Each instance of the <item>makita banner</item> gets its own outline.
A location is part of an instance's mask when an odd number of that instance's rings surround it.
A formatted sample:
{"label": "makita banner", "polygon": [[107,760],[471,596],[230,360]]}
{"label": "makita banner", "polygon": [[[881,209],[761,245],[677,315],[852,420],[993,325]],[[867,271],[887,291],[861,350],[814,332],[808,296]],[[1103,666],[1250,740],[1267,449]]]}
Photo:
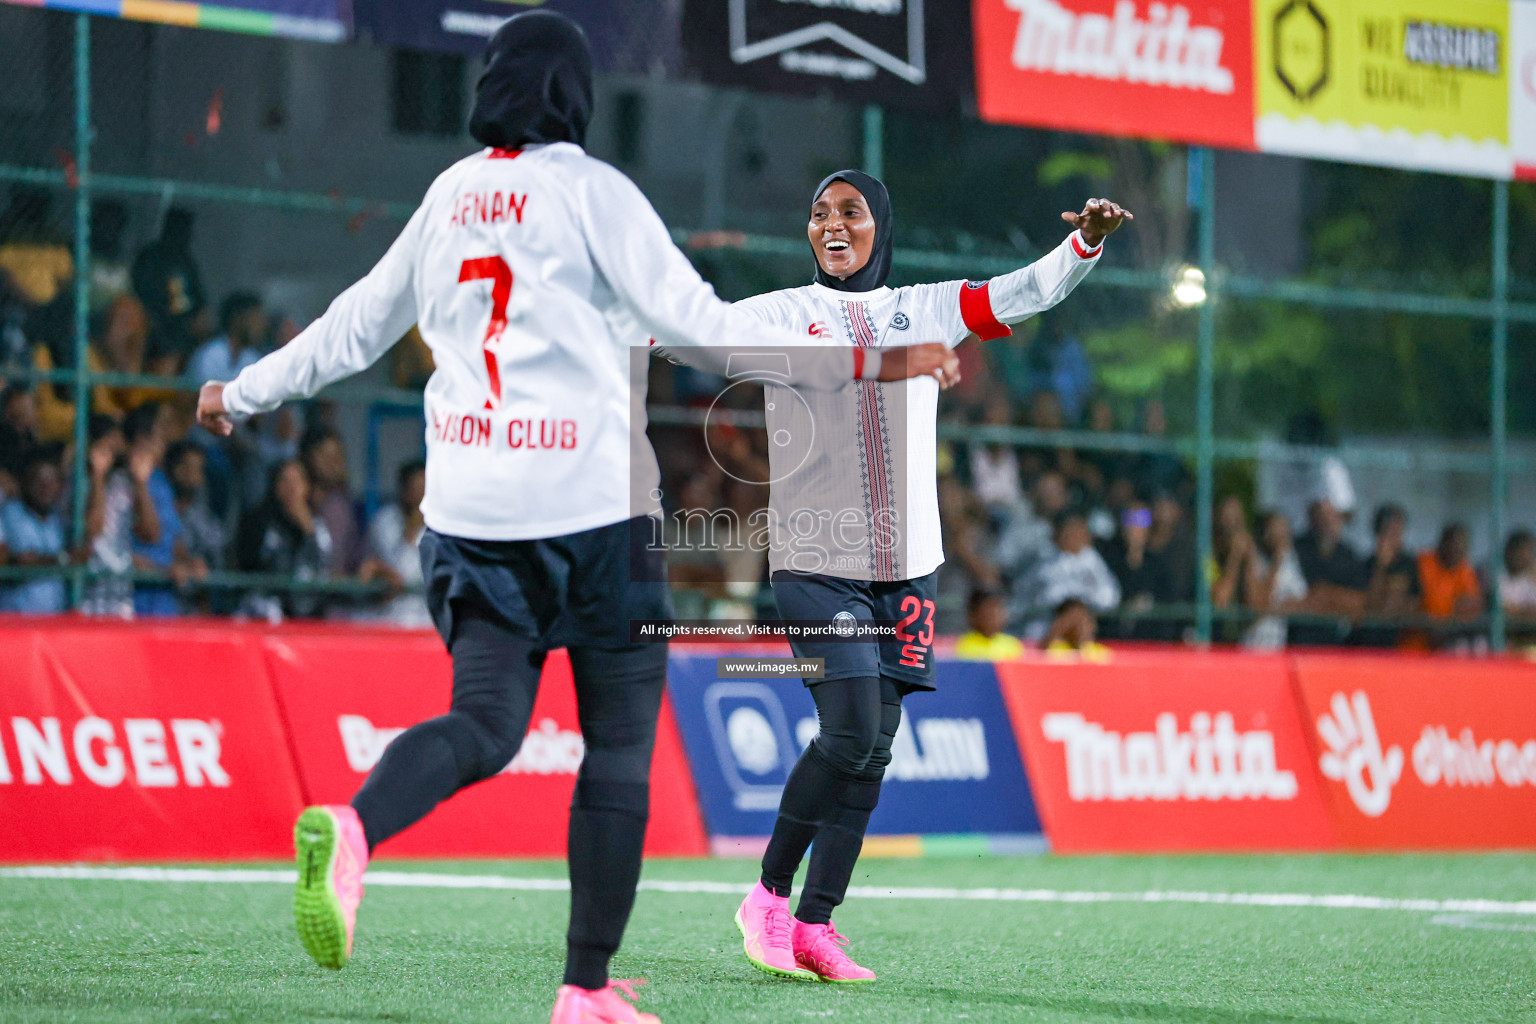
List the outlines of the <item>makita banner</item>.
{"label": "makita banner", "polygon": [[973,92],[969,0],[684,0],[682,36],[687,68],[713,84],[806,95],[827,94],[844,101],[924,108],[938,112],[969,111]]}
{"label": "makita banner", "polygon": [[1146,137],[1240,149],[1254,146],[1254,81],[1250,0],[973,0],[978,109],[985,120],[1087,133]]}
{"label": "makita banner", "polygon": [[227,626],[143,626],[64,622],[43,626],[17,618],[0,627],[0,861],[17,861],[271,858],[291,856],[292,821],[303,803],[261,653],[244,630]]}
{"label": "makita banner", "polygon": [[1355,848],[1402,849],[1536,847],[1536,666],[1512,662],[1303,655],[1295,659],[1297,686],[1327,808],[1339,844]]}
{"label": "makita banner", "polygon": [[1204,654],[1173,650],[1117,652],[1110,663],[999,663],[998,673],[1052,847],[1063,852],[1322,849],[1330,845],[1331,834],[1283,658],[1240,654]]}
{"label": "makita banner", "polygon": [[[408,726],[446,712],[451,690],[451,661],[436,634],[350,628],[281,633],[267,638],[268,659],[308,802],[346,802],[356,792],[390,741]],[[380,847],[380,856],[443,857],[559,857],[565,854],[568,810],[583,752],[569,662],[563,650],[548,657],[528,734],[518,754],[499,776],[460,792],[412,828]],[[707,852],[696,802],[671,711],[664,703],[652,769],[652,807],[645,851],[651,855],[697,855]]]}
{"label": "makita banner", "polygon": [[[902,836],[971,833],[1018,836],[1038,833],[1040,827],[991,664],[941,660],[938,664],[938,693],[916,693],[907,698],[878,807],[871,820],[870,835]],[[770,835],[788,772],[818,730],[814,703],[800,679],[717,679],[717,652],[678,647],[671,656],[669,688],[708,828],[718,850],[727,850],[732,840]]]}

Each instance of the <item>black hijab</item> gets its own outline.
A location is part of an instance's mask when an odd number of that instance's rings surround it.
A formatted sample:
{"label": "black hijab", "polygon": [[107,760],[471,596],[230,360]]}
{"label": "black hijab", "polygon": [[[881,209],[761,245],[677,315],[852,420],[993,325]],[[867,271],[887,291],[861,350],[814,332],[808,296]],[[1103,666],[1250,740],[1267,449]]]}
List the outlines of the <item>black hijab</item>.
{"label": "black hijab", "polygon": [[817,259],[814,281],[834,290],[853,292],[871,291],[883,287],[889,274],[892,261],[894,217],[887,189],[880,180],[860,170],[849,169],[836,172],[824,179],[813,194],[812,206],[834,181],[843,181],[859,191],[866,201],[875,223],[875,232],[872,251],[866,265],[845,279],[839,279],[827,273]]}
{"label": "black hijab", "polygon": [[470,133],[479,143],[501,149],[516,149],[524,145],[568,141],[582,146],[593,107],[593,60],[584,30],[564,15],[550,11],[538,10],[521,13],[506,20],[490,39],[486,51],[486,67],[477,84],[476,97],[469,124]]}

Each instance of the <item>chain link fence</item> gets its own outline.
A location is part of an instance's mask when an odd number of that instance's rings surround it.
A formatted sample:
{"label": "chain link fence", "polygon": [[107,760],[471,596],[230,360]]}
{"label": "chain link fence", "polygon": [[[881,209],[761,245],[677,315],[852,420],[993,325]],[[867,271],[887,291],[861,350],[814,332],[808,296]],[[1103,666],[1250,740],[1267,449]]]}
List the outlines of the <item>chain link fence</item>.
{"label": "chain link fence", "polygon": [[[812,269],[801,229],[810,187],[832,169],[859,164],[884,175],[896,200],[899,234],[893,285],[1016,270],[1060,241],[1060,214],[1090,195],[1112,195],[1139,215],[1069,301],[1000,341],[964,349],[967,380],[941,406],[940,492],[946,520],[945,627],[963,629],[971,593],[1001,591],[1016,627],[1047,619],[1010,544],[1049,545],[1053,516],[1076,507],[1122,582],[1122,600],[1100,620],[1103,633],[1136,639],[1240,641],[1277,616],[1307,641],[1503,645],[1507,623],[1495,590],[1510,530],[1536,525],[1536,403],[1518,383],[1536,369],[1536,189],[1488,182],[1016,129],[815,100],[760,96],[645,75],[604,75],[589,148],[640,183],[703,273],[727,299],[805,283]],[[43,609],[58,601],[91,611],[420,618],[407,559],[367,524],[411,518],[412,465],[422,454],[420,394],[431,360],[410,336],[372,371],[219,443],[190,426],[193,395],[204,379],[285,341],[375,262],[438,170],[474,148],[462,129],[476,67],[461,57],[223,33],[0,5],[0,186],[8,191],[0,223],[0,326],[6,384],[4,483],[17,517],[4,574],[10,607]],[[764,498],[723,494],[704,453],[699,402],[711,384],[660,364],[652,378],[652,434],[662,458],[668,506]],[[1480,600],[1431,616],[1400,558],[1389,584],[1371,574],[1377,506],[1408,511],[1397,556],[1440,547],[1444,527],[1459,520],[1482,578]],[[1358,547],[1357,585],[1277,597],[1285,531],[1307,530],[1321,496],[1350,518],[1309,527]],[[766,586],[727,584],[719,565],[674,565],[685,616],[753,614],[771,609]],[[761,415],[744,406],[734,422],[761,449]],[[179,523],[178,531],[144,529],[147,508]],[[328,529],[291,531],[301,505]]]}

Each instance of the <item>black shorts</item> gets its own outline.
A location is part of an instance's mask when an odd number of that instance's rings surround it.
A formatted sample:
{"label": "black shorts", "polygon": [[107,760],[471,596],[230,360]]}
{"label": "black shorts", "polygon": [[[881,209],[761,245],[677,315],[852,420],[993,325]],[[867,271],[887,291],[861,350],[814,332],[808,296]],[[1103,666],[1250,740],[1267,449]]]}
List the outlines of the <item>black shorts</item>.
{"label": "black shorts", "polygon": [[673,617],[662,550],[652,547],[653,526],[649,517],[642,517],[559,537],[514,541],[491,541],[460,538],[424,530],[419,544],[428,607],[440,635],[451,645],[455,602],[472,602],[545,650],[572,646],[619,650],[636,647],[630,636],[631,619],[668,619]]}
{"label": "black shorts", "polygon": [[937,572],[919,578],[889,582],[873,582],[780,570],[772,574],[773,593],[781,618],[830,622],[842,611],[859,620],[895,621],[901,624],[896,639],[868,642],[790,641],[796,657],[824,659],[826,680],[882,675],[900,682],[907,691],[936,689],[933,654],[935,602]]}

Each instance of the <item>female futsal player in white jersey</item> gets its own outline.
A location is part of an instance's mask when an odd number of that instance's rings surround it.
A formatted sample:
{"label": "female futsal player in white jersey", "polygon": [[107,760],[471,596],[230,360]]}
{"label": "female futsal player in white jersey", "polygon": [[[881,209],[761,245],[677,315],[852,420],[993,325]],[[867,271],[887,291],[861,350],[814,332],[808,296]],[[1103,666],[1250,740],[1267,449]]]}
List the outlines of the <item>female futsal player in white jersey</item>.
{"label": "female futsal player in white jersey", "polygon": [[[437,364],[425,391],[427,478],[421,551],[429,608],[453,658],[453,684],[449,714],[417,725],[392,742],[351,804],[308,808],[294,827],[299,873],[294,912],[302,944],[320,965],[339,969],[350,955],[363,875],[371,851],[459,790],[499,772],[516,754],[526,732],[545,654],[568,646],[585,748],[569,820],[571,907],[565,978],[552,1012],[554,1024],[654,1023],[617,993],[606,972],[633,905],[649,805],[649,769],[664,680],[665,645],[632,643],[628,623],[670,615],[662,555],[646,547],[658,473],[639,402],[632,403],[630,352],[653,337],[670,346],[785,346],[798,340],[721,303],[675,247],[653,209],[630,180],[580,149],[592,107],[591,57],[582,30],[557,13],[529,12],[509,19],[491,39],[469,128],[486,148],[444,171],[381,262],[296,339],[226,383],[210,382],[199,395],[199,421],[226,434],[232,417],[265,412],[367,367],[416,323]],[[793,375],[808,387],[837,387],[860,375],[885,380],[954,370],[953,354],[935,344],[862,360],[831,349],[794,358]]]}
{"label": "female futsal player in white jersey", "polygon": [[[770,446],[770,561],[772,592],[784,620],[882,620],[900,623],[895,639],[866,643],[792,641],[796,657],[825,659],[825,677],[806,681],[816,702],[820,729],[789,775],[758,882],[735,916],[749,961],[774,976],[847,983],[872,982],[876,974],[850,959],[830,917],[847,889],[881,785],[906,693],[934,689],[933,654],[936,570],[943,560],[936,483],[936,419],[939,382],[915,380],[898,384],[854,383],[836,392],[799,393],[772,383],[764,385],[769,434],[797,443]],[[870,349],[913,342],[939,342],[951,348],[973,334],[986,341],[1063,300],[1098,261],[1104,238],[1133,216],[1109,200],[1092,199],[1080,214],[1062,214],[1075,229],[1056,249],[1028,267],[988,280],[886,288],[893,248],[893,217],[888,193],[879,179],[851,169],[828,176],[813,195],[807,234],[817,262],[814,284],[752,297],[735,305],[767,324],[782,327],[818,344]],[[803,892],[793,917],[789,910],[790,885],[808,847],[813,850]]]}

